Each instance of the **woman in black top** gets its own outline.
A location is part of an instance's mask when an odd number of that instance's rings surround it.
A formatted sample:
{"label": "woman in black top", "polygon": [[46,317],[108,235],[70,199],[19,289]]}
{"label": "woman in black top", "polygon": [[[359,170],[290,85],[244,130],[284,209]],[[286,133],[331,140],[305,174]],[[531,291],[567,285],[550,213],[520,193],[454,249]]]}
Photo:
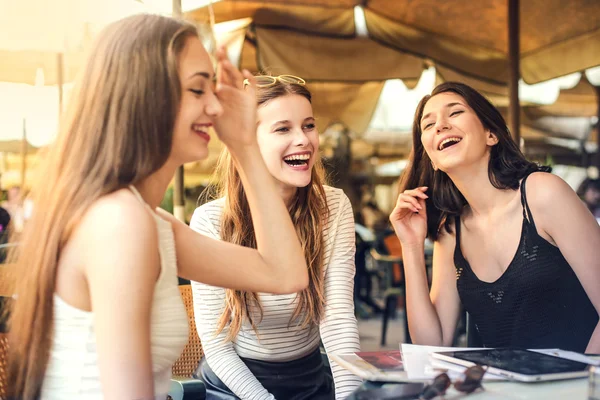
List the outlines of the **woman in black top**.
{"label": "woman in black top", "polygon": [[[438,86],[420,102],[415,115],[411,161],[400,183],[401,193],[390,219],[402,244],[407,293],[407,308],[410,333],[414,343],[433,345],[451,345],[462,306],[472,316],[484,345],[488,347],[560,348],[582,352],[600,353],[600,329],[598,323],[600,304],[600,227],[576,194],[563,180],[526,159],[512,139],[503,117],[494,106],[475,90],[463,84],[448,82]],[[429,292],[425,268],[423,243],[426,236],[435,241],[433,263],[433,283]]]}

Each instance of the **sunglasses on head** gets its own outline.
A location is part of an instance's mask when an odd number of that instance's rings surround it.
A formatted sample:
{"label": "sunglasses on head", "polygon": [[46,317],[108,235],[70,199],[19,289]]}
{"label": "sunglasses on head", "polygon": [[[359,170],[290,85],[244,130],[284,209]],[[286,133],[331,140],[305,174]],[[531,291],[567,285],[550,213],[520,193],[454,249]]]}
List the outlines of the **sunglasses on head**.
{"label": "sunglasses on head", "polygon": [[466,369],[464,373],[464,379],[456,381],[452,383],[447,373],[443,373],[435,377],[432,383],[425,387],[419,399],[422,400],[428,400],[433,399],[438,396],[443,396],[452,384],[457,391],[469,394],[479,389],[483,389],[481,384],[483,377],[487,370],[487,368],[477,365]]}
{"label": "sunglasses on head", "polygon": [[[256,83],[257,88],[264,88],[269,87],[274,85],[278,82],[286,84],[293,84],[304,85],[306,84],[305,80],[299,77],[292,75],[282,75],[276,76],[264,75],[260,75],[255,77]],[[244,87],[250,84],[247,78],[243,81]]]}

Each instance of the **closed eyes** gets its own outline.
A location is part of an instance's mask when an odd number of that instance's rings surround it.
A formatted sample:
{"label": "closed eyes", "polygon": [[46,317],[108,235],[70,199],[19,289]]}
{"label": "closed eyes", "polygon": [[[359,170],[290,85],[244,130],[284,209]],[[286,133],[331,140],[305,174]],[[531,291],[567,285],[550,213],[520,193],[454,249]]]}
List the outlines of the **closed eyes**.
{"label": "closed eyes", "polygon": [[[456,116],[463,113],[465,111],[463,110],[457,110],[450,113],[450,117]],[[435,123],[436,122],[431,122],[422,127],[422,130],[426,130],[433,126]]]}

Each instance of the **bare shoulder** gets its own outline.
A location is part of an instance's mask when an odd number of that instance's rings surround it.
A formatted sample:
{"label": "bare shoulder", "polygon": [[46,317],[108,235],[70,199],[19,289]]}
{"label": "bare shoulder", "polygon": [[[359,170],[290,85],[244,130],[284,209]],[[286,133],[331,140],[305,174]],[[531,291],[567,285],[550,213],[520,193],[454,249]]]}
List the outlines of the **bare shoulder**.
{"label": "bare shoulder", "polygon": [[559,195],[575,193],[571,187],[560,177],[551,173],[545,172],[534,172],[527,178],[526,185],[527,199],[536,202],[542,202],[547,201],[557,195]]}
{"label": "bare shoulder", "polygon": [[452,218],[449,225],[451,232],[448,232],[444,226],[441,227],[438,237],[434,244],[434,248],[440,251],[448,252],[449,251],[453,251],[455,246],[456,240],[456,231],[455,220],[456,219]]}
{"label": "bare shoulder", "polygon": [[545,172],[535,172],[528,177],[526,183],[526,192],[527,202],[533,214],[546,214],[555,210],[559,207],[564,207],[569,205],[573,202],[578,202],[579,200],[574,190],[561,178],[553,174]]}
{"label": "bare shoulder", "polygon": [[99,240],[114,242],[125,240],[133,244],[136,242],[135,238],[145,241],[157,236],[156,224],[148,208],[143,204],[128,189],[122,189],[99,198],[91,205],[79,222],[76,233],[81,239],[94,241]]}

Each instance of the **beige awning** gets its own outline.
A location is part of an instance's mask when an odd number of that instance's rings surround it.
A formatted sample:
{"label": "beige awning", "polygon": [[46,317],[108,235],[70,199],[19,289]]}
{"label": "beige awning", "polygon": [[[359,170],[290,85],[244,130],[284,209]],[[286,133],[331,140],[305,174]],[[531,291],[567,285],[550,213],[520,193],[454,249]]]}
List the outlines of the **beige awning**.
{"label": "beige awning", "polygon": [[597,116],[598,110],[598,102],[596,90],[587,79],[583,73],[581,79],[577,85],[570,89],[560,91],[558,98],[553,104],[533,107],[527,107],[528,114],[533,117],[540,117],[549,115],[575,117],[590,117]]}
{"label": "beige awning", "polygon": [[[365,14],[368,27],[372,37],[396,48],[429,58],[442,65],[476,77],[498,83],[506,83],[508,75],[507,60],[508,43],[507,0],[481,0],[476,2],[457,0],[444,1],[428,0],[394,1],[386,0],[369,0]],[[539,82],[600,65],[600,2],[585,0],[527,0],[520,2],[520,35],[521,73],[524,80],[530,84]]]}
{"label": "beige awning", "polygon": [[[508,77],[508,42],[507,0],[482,0],[477,2],[458,0],[415,0],[407,1],[385,0],[369,0],[365,6],[365,17],[370,37],[374,41],[394,49],[403,57],[417,57],[432,60],[435,64],[490,83],[506,85]],[[539,82],[600,65],[600,2],[587,0],[528,0],[520,2],[520,29],[521,71],[523,79],[530,84]],[[223,0],[214,5],[216,21],[248,17],[254,18],[256,26],[340,38],[354,38],[353,7],[366,2],[355,0],[299,0],[291,3],[281,0],[259,1]],[[313,66],[313,76],[320,74],[327,77],[331,75],[329,63],[323,62]],[[375,75],[380,72],[384,77],[389,71],[387,63],[379,58],[382,64],[370,72]],[[190,13],[191,17],[207,13],[204,8]],[[258,42],[259,54],[262,50],[260,37]],[[323,42],[320,47],[338,42]],[[296,48],[288,48],[286,52],[293,53]],[[356,63],[363,63],[365,59],[359,58]],[[273,60],[266,55],[265,61]]]}

